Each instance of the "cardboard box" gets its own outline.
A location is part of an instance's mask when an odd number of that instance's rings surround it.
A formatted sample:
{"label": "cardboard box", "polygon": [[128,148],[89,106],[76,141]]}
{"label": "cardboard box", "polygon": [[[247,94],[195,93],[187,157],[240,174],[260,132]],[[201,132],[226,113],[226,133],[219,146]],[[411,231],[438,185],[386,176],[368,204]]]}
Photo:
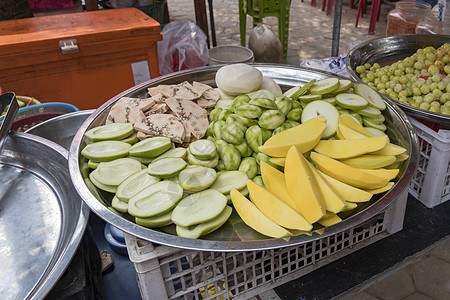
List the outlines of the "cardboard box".
{"label": "cardboard box", "polygon": [[72,104],[81,109],[95,109],[117,94],[140,83],[159,76],[157,41],[162,40],[160,24],[137,8],[122,8],[19,19],[0,22],[0,85],[4,91],[13,91],[18,95],[31,96],[42,102],[64,102]]}

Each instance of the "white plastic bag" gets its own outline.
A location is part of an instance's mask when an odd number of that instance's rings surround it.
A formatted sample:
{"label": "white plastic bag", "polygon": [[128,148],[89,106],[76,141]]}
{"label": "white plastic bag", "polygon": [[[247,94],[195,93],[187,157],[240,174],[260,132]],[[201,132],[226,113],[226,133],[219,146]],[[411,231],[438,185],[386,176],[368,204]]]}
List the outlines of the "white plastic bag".
{"label": "white plastic bag", "polygon": [[255,26],[249,36],[249,47],[254,53],[254,57],[256,62],[280,63],[283,58],[283,51],[281,43],[277,36],[269,27],[264,24],[259,24]]}
{"label": "white plastic bag", "polygon": [[183,70],[207,65],[209,61],[209,55],[206,35],[196,23],[188,19],[181,19],[169,23],[165,25],[162,31],[163,40],[157,43],[160,74],[163,75]]}
{"label": "white plastic bag", "polygon": [[332,57],[321,59],[306,59],[301,62],[300,66],[317,69],[330,72],[346,77],[350,77],[349,73],[347,72],[345,62],[347,56],[342,56],[338,57]]}

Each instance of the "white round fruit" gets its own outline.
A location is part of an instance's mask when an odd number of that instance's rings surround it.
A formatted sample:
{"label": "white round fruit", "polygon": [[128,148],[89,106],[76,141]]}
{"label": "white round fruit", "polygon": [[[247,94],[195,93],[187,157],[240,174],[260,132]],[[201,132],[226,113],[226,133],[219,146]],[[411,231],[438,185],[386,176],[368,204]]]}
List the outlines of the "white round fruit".
{"label": "white round fruit", "polygon": [[261,90],[267,90],[271,91],[274,95],[276,97],[282,96],[282,91],[279,85],[273,79],[269,77],[263,76],[263,78],[261,84],[258,89]]}
{"label": "white round fruit", "polygon": [[223,91],[227,94],[236,96],[241,94],[245,94],[256,90],[260,87],[263,77],[262,73],[254,67],[247,64],[240,63],[223,66],[216,73],[215,79],[217,87]]}

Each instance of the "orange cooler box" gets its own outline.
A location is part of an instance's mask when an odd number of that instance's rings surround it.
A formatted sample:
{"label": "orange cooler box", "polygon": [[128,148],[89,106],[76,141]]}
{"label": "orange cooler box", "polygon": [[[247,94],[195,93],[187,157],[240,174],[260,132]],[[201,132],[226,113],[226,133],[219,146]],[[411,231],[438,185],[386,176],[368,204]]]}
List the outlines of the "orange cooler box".
{"label": "orange cooler box", "polygon": [[160,24],[141,11],[135,8],[122,8],[29,18],[16,20],[0,21],[0,85],[4,91],[13,91],[18,95],[31,96],[43,102],[67,102],[81,109],[95,109],[115,95],[137,84],[159,76],[157,42],[162,40]]}

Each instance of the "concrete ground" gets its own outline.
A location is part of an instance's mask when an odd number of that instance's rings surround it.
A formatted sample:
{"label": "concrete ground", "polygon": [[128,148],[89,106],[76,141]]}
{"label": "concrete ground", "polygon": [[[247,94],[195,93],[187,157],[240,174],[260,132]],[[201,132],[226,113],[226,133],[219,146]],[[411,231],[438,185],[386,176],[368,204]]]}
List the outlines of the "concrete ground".
{"label": "concrete ground", "polygon": [[[374,284],[353,298],[357,300],[399,300],[439,300],[450,299],[450,242],[436,249],[413,264],[406,267],[386,278]],[[322,1],[317,1],[317,6],[311,6],[311,1],[293,0],[290,9],[289,40],[287,59],[287,64],[299,66],[305,60],[331,57],[332,44],[333,18],[334,13],[329,16],[321,9]],[[387,12],[394,7],[387,1],[382,2],[379,21],[376,23],[375,34],[371,35],[368,34],[370,11],[370,3],[364,16],[360,18],[358,27],[355,27],[357,8],[351,9],[349,5],[350,0],[344,0],[340,32],[339,54],[344,55],[349,51],[350,47],[356,43],[385,36]],[[214,1],[213,5],[217,45],[240,45],[239,13],[237,0]],[[181,0],[168,0],[169,15],[172,21],[183,18],[188,18],[195,21],[193,1]],[[277,33],[277,19],[273,17],[264,18],[264,24],[268,25],[273,32]],[[264,299],[278,299],[274,292],[270,291],[260,297]],[[247,40],[251,30],[252,19],[247,15]]]}

